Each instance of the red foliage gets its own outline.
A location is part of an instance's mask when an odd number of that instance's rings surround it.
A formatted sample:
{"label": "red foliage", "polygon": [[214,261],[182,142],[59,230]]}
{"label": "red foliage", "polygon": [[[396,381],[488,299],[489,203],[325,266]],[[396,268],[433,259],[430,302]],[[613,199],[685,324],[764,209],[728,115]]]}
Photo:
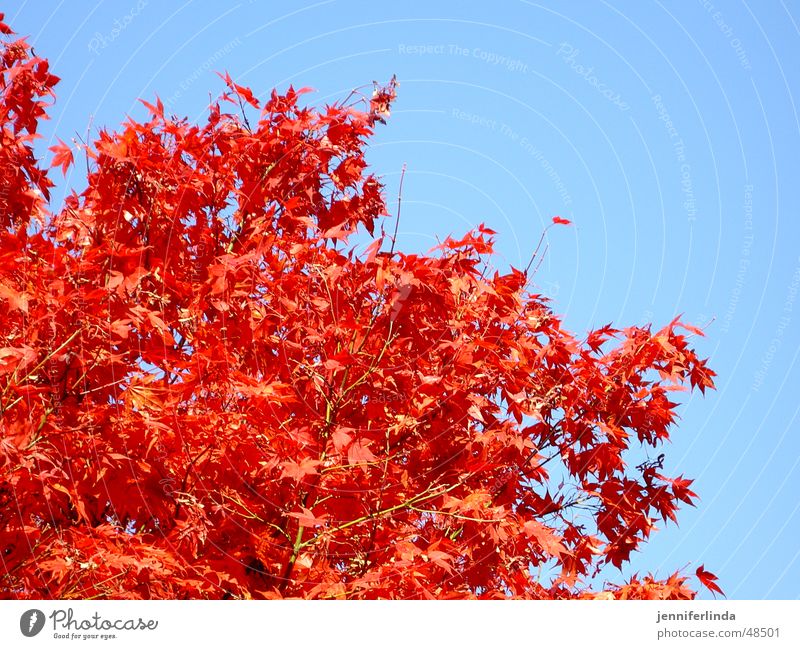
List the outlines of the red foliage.
{"label": "red foliage", "polygon": [[[47,202],[51,181],[30,147],[57,79],[22,39],[2,44],[0,112],[0,561],[0,594],[13,598],[199,598],[203,597],[416,598],[686,598],[695,596],[678,574],[660,582],[650,576],[592,593],[587,585],[607,562],[621,568],[653,531],[656,519],[674,519],[678,501],[692,503],[691,480],[661,476],[663,462],[631,460],[666,441],[676,414],[667,392],[686,383],[704,391],[714,374],[692,351],[677,319],[662,329],[602,327],[580,340],[565,331],[542,297],[529,291],[528,273],[488,271],[494,233],[483,226],[425,256],[388,252],[381,236],[361,255],[343,246],[360,227],[371,233],[386,211],[379,181],[365,170],[364,141],[389,112],[395,82],[360,104],[339,103],[315,111],[297,103],[302,91],[274,92],[265,103],[226,76],[228,91],[201,126],[167,116],[158,100],[144,123],[129,120],[119,132],[102,131],[90,146],[56,145],[52,165],[68,171],[76,147],[89,168],[85,188],[52,213]],[[700,581],[715,589],[712,574],[699,570]]]}

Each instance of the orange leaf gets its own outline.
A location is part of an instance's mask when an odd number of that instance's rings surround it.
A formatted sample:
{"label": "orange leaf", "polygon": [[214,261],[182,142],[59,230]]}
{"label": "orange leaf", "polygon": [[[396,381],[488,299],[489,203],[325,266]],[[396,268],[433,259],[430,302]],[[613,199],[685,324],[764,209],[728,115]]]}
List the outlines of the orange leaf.
{"label": "orange leaf", "polygon": [[535,520],[529,520],[524,525],[524,531],[528,537],[533,536],[544,551],[553,556],[557,557],[566,552],[566,548],[562,544],[557,536],[548,528]]}

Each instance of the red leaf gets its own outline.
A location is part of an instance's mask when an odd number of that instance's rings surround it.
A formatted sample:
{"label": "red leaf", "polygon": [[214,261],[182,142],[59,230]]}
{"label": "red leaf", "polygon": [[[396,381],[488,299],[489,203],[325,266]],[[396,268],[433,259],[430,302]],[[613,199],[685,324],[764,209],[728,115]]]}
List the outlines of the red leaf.
{"label": "red leaf", "polygon": [[354,429],[350,428],[338,427],[332,434],[332,439],[334,446],[337,451],[342,451],[351,442],[352,438],[349,433],[354,432]]}
{"label": "red leaf", "polygon": [[714,574],[704,570],[704,565],[701,565],[696,571],[696,575],[702,584],[712,592],[717,592],[724,596],[724,593],[720,587],[715,583],[718,579]]}
{"label": "red leaf", "polygon": [[281,478],[291,478],[300,483],[306,476],[317,474],[317,467],[321,461],[310,458],[305,458],[299,462],[289,461],[283,462]]}
{"label": "red leaf", "polygon": [[70,147],[59,138],[59,144],[49,148],[49,150],[55,153],[55,154],[51,163],[51,167],[61,166],[62,172],[65,176],[68,168],[73,162],[73,153]]}
{"label": "red leaf", "polygon": [[8,301],[8,305],[11,310],[19,310],[24,313],[28,313],[28,306],[29,296],[23,293],[18,292],[0,282],[0,299],[4,299]]}
{"label": "red leaf", "polygon": [[524,525],[524,531],[528,537],[533,536],[544,551],[553,556],[557,557],[566,552],[566,548],[562,544],[557,536],[548,528],[535,520],[529,520]]}
{"label": "red leaf", "polygon": [[302,507],[302,512],[293,512],[289,513],[289,516],[297,518],[300,525],[307,528],[324,525],[328,517],[326,513],[316,517],[311,510],[305,507]]}
{"label": "red leaf", "polygon": [[350,447],[348,453],[348,461],[350,465],[356,465],[374,462],[376,458],[374,454],[360,441],[355,441]]}
{"label": "red leaf", "polygon": [[444,569],[451,574],[453,573],[452,564],[453,557],[449,554],[445,552],[437,550],[427,550],[426,556],[434,563]]}

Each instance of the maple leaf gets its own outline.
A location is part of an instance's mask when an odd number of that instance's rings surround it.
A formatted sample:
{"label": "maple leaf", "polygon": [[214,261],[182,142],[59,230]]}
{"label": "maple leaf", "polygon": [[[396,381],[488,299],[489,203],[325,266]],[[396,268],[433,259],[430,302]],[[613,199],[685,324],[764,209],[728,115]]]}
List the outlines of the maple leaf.
{"label": "maple leaf", "polygon": [[696,569],[696,575],[700,582],[707,588],[714,593],[718,593],[724,596],[722,589],[718,586],[716,582],[718,578],[712,573],[705,570],[703,564]]}
{"label": "maple leaf", "polygon": [[51,165],[53,167],[60,166],[65,177],[68,168],[73,162],[73,154],[71,149],[69,146],[59,139],[59,144],[49,148],[50,151],[54,152],[54,156]]}
{"label": "maple leaf", "polygon": [[692,491],[688,488],[693,482],[693,480],[683,478],[683,475],[677,478],[669,480],[675,497],[689,504],[693,504],[693,499],[697,499],[697,494]]}
{"label": "maple leaf", "polygon": [[453,565],[452,567],[453,557],[449,554],[442,551],[429,549],[424,555],[437,565],[441,567],[449,573],[453,574]]}
{"label": "maple leaf", "polygon": [[17,291],[10,287],[0,282],[0,299],[5,299],[11,309],[22,311],[24,313],[28,313],[28,307],[29,297],[27,293]]}
{"label": "maple leaf", "polygon": [[332,433],[332,439],[334,446],[337,451],[341,451],[345,449],[352,440],[350,433],[355,432],[353,428],[339,427]]}
{"label": "maple leaf", "polygon": [[558,537],[548,528],[535,520],[527,520],[524,525],[525,534],[530,537],[534,537],[539,545],[544,551],[552,556],[559,556],[567,550],[563,545]]}
{"label": "maple leaf", "polygon": [[328,517],[327,514],[317,517],[313,513],[310,509],[303,507],[301,512],[290,512],[288,515],[298,520],[299,525],[308,528],[326,525],[325,524]]}
{"label": "maple leaf", "polygon": [[305,458],[298,462],[289,460],[282,463],[282,469],[281,478],[289,478],[293,479],[299,483],[304,480],[307,476],[316,475],[320,461],[312,458]]}
{"label": "maple leaf", "polygon": [[142,410],[146,409],[157,410],[162,406],[162,397],[161,392],[158,388],[152,387],[148,387],[145,385],[131,384],[125,392],[132,407],[138,410]]}
{"label": "maple leaf", "polygon": [[370,463],[376,460],[375,456],[361,440],[357,440],[348,448],[348,461],[350,465],[361,465]]}

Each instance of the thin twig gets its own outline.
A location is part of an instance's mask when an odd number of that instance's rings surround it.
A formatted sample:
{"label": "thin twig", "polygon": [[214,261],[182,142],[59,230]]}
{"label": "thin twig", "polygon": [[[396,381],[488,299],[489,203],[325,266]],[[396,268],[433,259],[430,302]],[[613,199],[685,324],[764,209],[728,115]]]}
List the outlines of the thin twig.
{"label": "thin twig", "polygon": [[399,225],[401,208],[403,182],[406,169],[406,164],[404,163],[402,168],[399,186],[397,204],[397,214],[395,224],[394,233],[392,237],[392,244],[390,250],[390,256],[394,252]]}
{"label": "thin twig", "polygon": [[527,275],[530,268],[537,255],[539,250],[548,230],[552,227],[552,223],[544,229],[539,240],[531,258],[525,270],[525,275]]}
{"label": "thin twig", "polygon": [[244,105],[242,101],[241,97],[238,93],[236,94],[239,107],[243,118],[244,124],[249,132],[252,133],[252,129],[245,111]]}

